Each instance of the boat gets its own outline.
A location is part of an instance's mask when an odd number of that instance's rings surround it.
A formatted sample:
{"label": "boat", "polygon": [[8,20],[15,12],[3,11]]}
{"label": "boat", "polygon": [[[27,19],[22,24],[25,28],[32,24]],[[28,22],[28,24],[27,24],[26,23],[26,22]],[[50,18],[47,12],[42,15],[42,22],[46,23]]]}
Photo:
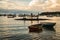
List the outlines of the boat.
{"label": "boat", "polygon": [[7,18],[14,18],[14,16],[7,16]]}
{"label": "boat", "polygon": [[28,20],[26,21],[35,20],[51,20],[49,19],[44,19],[46,18],[42,19],[44,18],[37,19],[33,19],[24,18],[20,19],[14,19],[17,20]]}
{"label": "boat", "polygon": [[55,31],[54,26],[57,24],[52,22],[48,22],[46,23],[42,23],[42,28],[45,30],[51,31]]}
{"label": "boat", "polygon": [[41,20],[53,20],[54,18],[55,17],[50,17],[44,16],[40,16],[37,18],[32,18],[34,17],[30,18],[29,17],[17,18],[13,19],[16,20],[22,20],[29,21],[34,20],[32,21]]}
{"label": "boat", "polygon": [[32,25],[28,26],[29,30],[29,32],[41,32],[42,30],[42,24],[34,24],[36,25]]}
{"label": "boat", "polygon": [[12,18],[16,17],[16,14],[9,14],[8,13],[7,18]]}
{"label": "boat", "polygon": [[36,24],[28,26],[29,30],[29,32],[42,32],[42,31],[44,27],[47,27],[47,30],[50,26],[50,28],[54,28],[53,27],[56,23],[47,22],[43,22],[39,24]]}

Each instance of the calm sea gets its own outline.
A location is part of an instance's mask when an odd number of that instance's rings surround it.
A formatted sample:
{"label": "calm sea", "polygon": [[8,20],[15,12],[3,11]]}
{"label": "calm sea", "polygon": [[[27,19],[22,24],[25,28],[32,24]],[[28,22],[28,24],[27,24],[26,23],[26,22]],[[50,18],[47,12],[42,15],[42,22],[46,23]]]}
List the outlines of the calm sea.
{"label": "calm sea", "polygon": [[60,36],[60,17],[50,17],[54,20],[48,20],[42,21],[44,20],[38,21],[26,21],[14,20],[16,18],[10,18],[4,17],[0,17],[0,39],[3,40],[10,40],[8,39],[3,39],[3,38],[11,36],[16,35],[29,34],[29,31],[28,26],[33,24],[37,24],[41,22],[56,22],[56,24],[54,28],[55,28],[57,37],[58,37],[59,40]]}

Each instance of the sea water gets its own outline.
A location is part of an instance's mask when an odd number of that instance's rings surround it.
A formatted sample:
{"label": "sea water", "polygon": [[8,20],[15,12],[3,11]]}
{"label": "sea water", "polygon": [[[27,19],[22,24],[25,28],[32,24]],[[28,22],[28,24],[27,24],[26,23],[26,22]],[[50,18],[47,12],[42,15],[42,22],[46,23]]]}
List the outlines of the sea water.
{"label": "sea water", "polygon": [[[56,32],[56,37],[54,38],[60,39],[60,17],[53,17],[53,20],[47,20],[41,21],[43,20],[37,21],[27,21],[17,20],[13,20],[16,18],[11,18],[3,17],[4,16],[0,17],[0,40],[16,40],[23,38],[21,39],[25,38],[24,35],[28,37],[30,36],[27,34],[31,34],[29,32],[28,26],[30,25],[37,24],[41,22],[56,22],[56,24],[54,28],[55,28]],[[32,33],[34,37],[35,35],[38,36],[38,33]],[[16,39],[18,37],[20,38]],[[51,16],[51,18],[52,18],[52,17]],[[21,36],[19,36],[19,35],[20,35]],[[12,38],[13,39],[11,39],[11,38]],[[15,37],[15,38],[14,38],[14,37]]]}

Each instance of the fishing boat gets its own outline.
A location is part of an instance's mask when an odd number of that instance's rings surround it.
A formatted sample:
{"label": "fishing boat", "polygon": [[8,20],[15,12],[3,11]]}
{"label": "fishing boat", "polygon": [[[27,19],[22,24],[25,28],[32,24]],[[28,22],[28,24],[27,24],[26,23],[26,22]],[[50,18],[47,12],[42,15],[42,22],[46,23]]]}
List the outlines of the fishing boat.
{"label": "fishing boat", "polygon": [[25,19],[14,19],[17,20],[28,20],[26,21],[35,20],[50,20],[48,19],[27,19],[23,18]]}
{"label": "fishing boat", "polygon": [[44,22],[43,23],[32,25],[28,26],[29,30],[29,32],[42,32],[44,26],[45,28],[47,25],[47,30],[48,28],[48,27],[53,28],[53,27],[56,23]]}
{"label": "fishing boat", "polygon": [[16,14],[9,14],[8,13],[7,18],[12,18],[16,17]]}
{"label": "fishing boat", "polygon": [[33,21],[40,20],[53,20],[55,18],[53,17],[48,17],[44,16],[40,16],[38,17],[30,17],[32,18],[28,17],[18,18],[13,19],[16,20],[23,20],[28,21],[35,20]]}
{"label": "fishing boat", "polygon": [[57,24],[52,22],[48,22],[46,23],[42,23],[42,28],[45,30],[51,31],[55,31],[54,26]]}
{"label": "fishing boat", "polygon": [[42,24],[36,24],[28,26],[29,30],[29,32],[41,32],[42,30]]}
{"label": "fishing boat", "polygon": [[44,18],[38,18],[40,19],[36,18],[21,18],[17,19],[14,20],[26,20],[28,21],[33,20],[35,21],[36,20],[50,20],[52,19]]}

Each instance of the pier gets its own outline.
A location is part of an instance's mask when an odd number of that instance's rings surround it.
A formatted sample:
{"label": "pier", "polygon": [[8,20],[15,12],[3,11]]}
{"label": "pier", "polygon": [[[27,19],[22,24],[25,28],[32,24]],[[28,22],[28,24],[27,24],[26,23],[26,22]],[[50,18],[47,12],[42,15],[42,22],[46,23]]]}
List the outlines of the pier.
{"label": "pier", "polygon": [[17,20],[22,20],[29,21],[33,20],[34,21],[45,20],[51,20],[49,19],[43,18],[39,18],[39,12],[38,15],[33,15],[33,14],[32,12],[29,16],[25,14],[22,16],[24,18],[14,19]]}

